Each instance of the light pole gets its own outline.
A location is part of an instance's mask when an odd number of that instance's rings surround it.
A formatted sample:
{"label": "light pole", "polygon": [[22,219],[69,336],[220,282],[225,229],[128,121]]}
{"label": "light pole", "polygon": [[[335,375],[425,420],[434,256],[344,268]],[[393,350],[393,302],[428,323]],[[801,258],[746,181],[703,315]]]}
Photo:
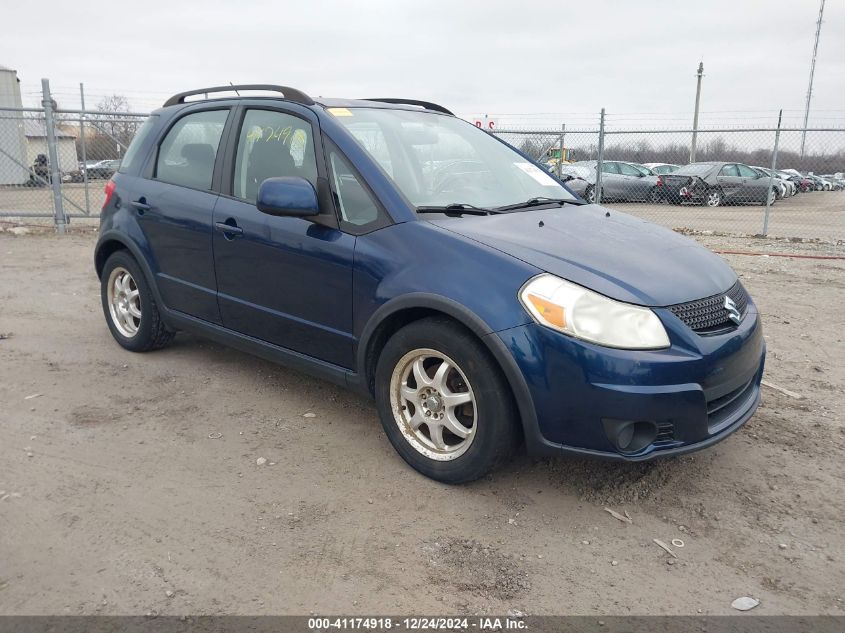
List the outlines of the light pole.
{"label": "light pole", "polygon": [[696,160],[696,152],[700,98],[703,73],[703,62],[700,62],[697,73],[697,83],[692,137],[689,162],[693,164]]}
{"label": "light pole", "polygon": [[805,151],[806,131],[808,124],[809,113],[812,91],[814,76],[814,71],[816,60],[821,26],[825,0],[821,0],[818,19],[816,27],[815,39],[811,64],[808,89],[807,91],[801,144],[800,157],[803,158]]}

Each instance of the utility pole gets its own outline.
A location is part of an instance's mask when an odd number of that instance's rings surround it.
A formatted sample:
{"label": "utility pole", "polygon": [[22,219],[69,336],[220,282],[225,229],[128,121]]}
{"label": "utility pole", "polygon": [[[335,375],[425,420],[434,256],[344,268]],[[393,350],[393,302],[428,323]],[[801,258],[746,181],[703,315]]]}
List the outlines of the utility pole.
{"label": "utility pole", "polygon": [[825,0],[821,0],[818,19],[816,27],[815,39],[811,64],[808,89],[807,89],[805,109],[802,136],[800,153],[800,157],[803,158],[805,153],[806,129],[807,129],[814,77],[814,72],[818,49],[819,39]]}
{"label": "utility pole", "polygon": [[696,153],[699,111],[701,88],[703,73],[703,60],[699,65],[697,73],[697,85],[695,103],[692,138],[690,152],[690,157],[689,162],[693,164],[696,160]]}

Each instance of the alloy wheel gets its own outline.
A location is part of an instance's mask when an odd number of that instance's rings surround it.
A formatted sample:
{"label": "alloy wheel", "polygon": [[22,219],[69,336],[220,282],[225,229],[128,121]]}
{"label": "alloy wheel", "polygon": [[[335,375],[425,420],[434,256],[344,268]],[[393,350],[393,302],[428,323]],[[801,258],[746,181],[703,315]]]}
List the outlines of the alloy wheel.
{"label": "alloy wheel", "polygon": [[458,458],[466,452],[475,438],[477,415],[475,396],[470,384],[461,368],[449,357],[435,350],[426,348],[411,350],[398,361],[393,371],[390,382],[391,406],[395,422],[406,440],[416,451],[429,458],[439,461],[448,461]]}
{"label": "alloy wheel", "polygon": [[115,267],[110,274],[107,287],[109,312],[111,319],[116,329],[127,338],[131,338],[137,334],[141,320],[141,311],[140,294],[137,284],[131,274],[124,267]]}
{"label": "alloy wheel", "polygon": [[712,207],[718,207],[721,203],[721,193],[715,190],[707,193],[706,198],[706,202],[707,206]]}

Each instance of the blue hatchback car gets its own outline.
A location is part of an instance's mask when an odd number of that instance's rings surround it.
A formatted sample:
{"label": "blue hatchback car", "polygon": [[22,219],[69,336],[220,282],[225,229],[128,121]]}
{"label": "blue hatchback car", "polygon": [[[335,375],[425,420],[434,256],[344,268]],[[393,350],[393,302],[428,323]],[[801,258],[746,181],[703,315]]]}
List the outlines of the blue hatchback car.
{"label": "blue hatchback car", "polygon": [[[530,454],[574,454],[632,461],[681,454],[710,446],[737,430],[757,409],[766,347],[757,308],[731,268],[720,258],[690,239],[633,217],[584,202],[523,153],[433,103],[402,99],[316,100],[290,87],[258,85],[201,89],[173,96],[143,124],[107,187],[95,260],[106,321],[116,341],[129,351],[146,351],[165,346],[179,330],[190,331],[374,396],[384,430],[398,453],[419,472],[446,483],[467,482],[486,474],[524,442]],[[250,89],[279,96],[244,96]],[[238,88],[240,96],[213,98]]]}

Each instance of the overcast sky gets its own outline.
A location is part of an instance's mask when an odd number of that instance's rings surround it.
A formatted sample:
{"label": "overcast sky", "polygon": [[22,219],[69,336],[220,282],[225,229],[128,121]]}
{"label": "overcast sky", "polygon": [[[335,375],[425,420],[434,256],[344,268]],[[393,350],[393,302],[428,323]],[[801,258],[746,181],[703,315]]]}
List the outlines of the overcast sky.
{"label": "overcast sky", "polygon": [[[619,119],[657,118],[674,127],[688,125],[692,117],[697,63],[705,62],[702,108],[705,124],[739,123],[770,117],[781,107],[799,120],[803,109],[819,1],[813,0],[580,1],[488,0],[484,2],[412,1],[168,0],[128,1],[49,0],[38,2],[4,2],[0,10],[0,64],[18,70],[27,104],[36,102],[41,77],[49,77],[60,105],[78,106],[78,82],[85,82],[89,106],[108,93],[125,94],[136,109],[144,111],[160,105],[169,94],[187,89],[229,83],[279,83],[295,86],[313,95],[350,97],[399,96],[436,101],[465,116],[489,113],[508,121],[564,120],[577,124],[603,107]],[[845,0],[827,0],[817,63],[811,122],[845,124]]]}

